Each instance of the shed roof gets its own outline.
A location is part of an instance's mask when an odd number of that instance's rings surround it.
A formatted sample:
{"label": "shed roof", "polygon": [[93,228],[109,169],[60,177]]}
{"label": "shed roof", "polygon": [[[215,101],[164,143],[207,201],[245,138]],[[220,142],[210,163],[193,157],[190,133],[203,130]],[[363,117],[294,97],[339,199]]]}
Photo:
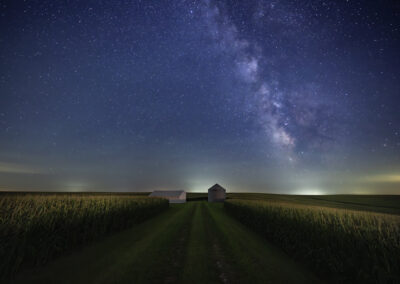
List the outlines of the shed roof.
{"label": "shed roof", "polygon": [[184,191],[180,190],[182,191],[154,191],[148,196],[165,197],[177,197],[177,198],[182,195],[182,194],[186,192]]}
{"label": "shed roof", "polygon": [[224,188],[218,184],[217,184],[213,185],[213,186],[208,189],[210,190],[221,190],[226,191],[225,188]]}

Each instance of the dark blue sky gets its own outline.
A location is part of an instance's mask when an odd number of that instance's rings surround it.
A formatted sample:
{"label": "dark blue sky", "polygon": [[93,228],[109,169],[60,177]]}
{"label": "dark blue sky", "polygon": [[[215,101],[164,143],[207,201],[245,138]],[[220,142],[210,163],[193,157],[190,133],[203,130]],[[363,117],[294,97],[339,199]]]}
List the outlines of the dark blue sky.
{"label": "dark blue sky", "polygon": [[157,189],[182,189],[190,191],[204,191],[216,181],[232,191],[257,191],[289,193],[400,193],[400,4],[395,1],[180,1],[1,1],[0,21],[0,190],[146,191]]}

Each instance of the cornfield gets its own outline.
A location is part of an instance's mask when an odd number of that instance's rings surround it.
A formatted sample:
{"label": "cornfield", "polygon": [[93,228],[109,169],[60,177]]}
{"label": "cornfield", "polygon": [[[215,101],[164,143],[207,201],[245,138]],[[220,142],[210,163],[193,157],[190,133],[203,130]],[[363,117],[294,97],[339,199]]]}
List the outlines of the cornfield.
{"label": "cornfield", "polygon": [[329,282],[366,283],[400,283],[400,216],[376,213],[319,207],[268,202],[264,201],[232,200],[225,203],[226,211],[231,215],[281,248],[297,260],[305,264],[322,278]]}
{"label": "cornfield", "polygon": [[91,195],[69,194],[58,195],[40,194],[28,195],[6,195],[0,196],[0,279],[7,278],[18,272],[21,268],[37,266],[45,263],[63,252],[94,240],[109,233],[123,229],[142,221],[168,208],[168,201],[163,199],[123,195],[103,195],[95,194]]}

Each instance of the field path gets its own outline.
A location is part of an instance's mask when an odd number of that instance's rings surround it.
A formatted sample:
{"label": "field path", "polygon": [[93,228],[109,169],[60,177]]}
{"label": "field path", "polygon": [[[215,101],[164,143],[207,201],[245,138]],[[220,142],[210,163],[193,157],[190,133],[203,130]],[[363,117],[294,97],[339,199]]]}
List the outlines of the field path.
{"label": "field path", "polygon": [[131,229],[110,236],[60,258],[39,269],[24,271],[12,283],[178,283],[318,283],[314,276],[292,260],[278,249],[230,217],[226,215],[222,204],[210,204],[204,201],[173,205],[167,211]]}

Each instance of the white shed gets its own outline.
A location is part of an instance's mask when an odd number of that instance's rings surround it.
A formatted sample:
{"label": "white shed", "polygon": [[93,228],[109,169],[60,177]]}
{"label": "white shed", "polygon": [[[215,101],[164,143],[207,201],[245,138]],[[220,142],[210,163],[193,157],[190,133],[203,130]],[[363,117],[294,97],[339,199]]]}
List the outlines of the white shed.
{"label": "white shed", "polygon": [[169,200],[169,203],[185,203],[186,201],[186,192],[184,191],[154,191],[148,196],[153,197],[158,197],[165,198]]}

